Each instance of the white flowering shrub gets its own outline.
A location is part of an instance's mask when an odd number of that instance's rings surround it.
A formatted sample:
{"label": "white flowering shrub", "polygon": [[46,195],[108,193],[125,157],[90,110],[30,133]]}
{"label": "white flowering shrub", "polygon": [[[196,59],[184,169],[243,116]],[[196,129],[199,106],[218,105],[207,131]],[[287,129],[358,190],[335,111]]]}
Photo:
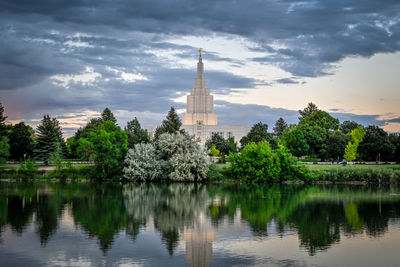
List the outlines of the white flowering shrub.
{"label": "white flowering shrub", "polygon": [[156,144],[157,152],[160,159],[164,160],[169,163],[163,169],[169,173],[169,179],[176,181],[200,181],[206,178],[209,167],[209,161],[206,152],[202,150],[194,139],[187,135],[179,133],[174,134],[164,133],[159,138]]}
{"label": "white flowering shrub", "polygon": [[127,179],[141,181],[146,181],[158,179],[162,177],[161,162],[157,158],[156,150],[153,144],[140,143],[135,145],[133,149],[129,149],[125,159],[125,166],[123,170],[124,176]]}

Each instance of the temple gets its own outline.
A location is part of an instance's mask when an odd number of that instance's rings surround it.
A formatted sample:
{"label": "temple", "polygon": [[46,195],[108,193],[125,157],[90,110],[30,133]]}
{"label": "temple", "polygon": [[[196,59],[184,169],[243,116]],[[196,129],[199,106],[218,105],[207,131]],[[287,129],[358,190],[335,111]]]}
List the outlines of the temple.
{"label": "temple", "polygon": [[[187,97],[186,110],[182,117],[182,127],[188,134],[193,135],[200,141],[200,145],[204,145],[207,139],[208,139],[214,134],[218,134],[225,139],[232,138],[240,145],[240,139],[250,131],[251,127],[239,125],[218,125],[218,121],[217,116],[214,111],[213,95],[210,94],[210,89],[206,87],[206,81],[204,75],[204,66],[202,56],[202,50],[199,48],[199,57],[197,65],[197,75],[194,84],[194,88],[191,88],[190,93]],[[153,136],[157,126],[150,126],[145,127],[151,136]]]}
{"label": "temple", "polygon": [[210,89],[206,87],[206,82],[204,76],[204,65],[202,61],[201,48],[199,50],[199,60],[197,64],[197,76],[195,79],[194,88],[191,88],[190,95],[187,96],[187,111],[183,114],[182,123],[184,125],[194,125],[198,124],[207,125],[217,125],[217,115],[213,111],[213,97],[210,93]]}

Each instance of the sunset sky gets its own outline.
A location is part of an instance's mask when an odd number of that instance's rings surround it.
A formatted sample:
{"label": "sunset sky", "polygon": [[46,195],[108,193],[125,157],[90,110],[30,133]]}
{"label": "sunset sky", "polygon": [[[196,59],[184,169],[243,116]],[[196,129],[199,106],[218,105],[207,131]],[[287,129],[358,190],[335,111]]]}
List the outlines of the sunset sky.
{"label": "sunset sky", "polygon": [[244,1],[230,0],[222,1],[128,0],[102,1],[31,1],[0,1],[0,101],[5,108],[10,124],[23,120],[35,127],[46,113],[59,118],[66,136],[72,135],[78,127],[85,125],[90,118],[95,117],[107,106],[111,109],[122,127],[136,115],[143,126],[160,123],[172,105],[181,113],[185,110],[185,98],[194,84],[199,47],[203,48],[203,59],[207,84],[215,98],[215,108],[220,124],[238,124],[251,125],[260,121],[268,123],[270,131],[277,118],[282,117],[289,123],[297,123],[298,111],[311,102],[341,120],[354,120],[365,125],[376,124],[388,131],[400,132],[400,0],[354,1],[349,0],[297,1]]}

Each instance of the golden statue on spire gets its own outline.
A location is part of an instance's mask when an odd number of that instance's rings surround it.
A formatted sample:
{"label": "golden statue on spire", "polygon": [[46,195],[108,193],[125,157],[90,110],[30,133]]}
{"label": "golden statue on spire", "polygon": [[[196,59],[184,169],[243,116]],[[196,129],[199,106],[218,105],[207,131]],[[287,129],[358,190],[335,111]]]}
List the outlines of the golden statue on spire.
{"label": "golden statue on spire", "polygon": [[202,52],[202,48],[199,48],[199,56],[201,57]]}

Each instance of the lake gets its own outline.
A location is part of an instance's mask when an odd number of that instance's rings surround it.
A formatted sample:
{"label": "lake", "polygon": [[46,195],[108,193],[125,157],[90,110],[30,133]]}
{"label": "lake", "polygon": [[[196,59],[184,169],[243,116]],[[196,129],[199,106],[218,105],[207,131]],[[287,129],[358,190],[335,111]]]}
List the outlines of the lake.
{"label": "lake", "polygon": [[400,247],[400,188],[396,186],[385,187],[361,185],[292,185],[186,184],[182,183],[170,184],[66,183],[26,183],[0,182],[0,266],[236,266],[256,265],[264,266],[398,266]]}

